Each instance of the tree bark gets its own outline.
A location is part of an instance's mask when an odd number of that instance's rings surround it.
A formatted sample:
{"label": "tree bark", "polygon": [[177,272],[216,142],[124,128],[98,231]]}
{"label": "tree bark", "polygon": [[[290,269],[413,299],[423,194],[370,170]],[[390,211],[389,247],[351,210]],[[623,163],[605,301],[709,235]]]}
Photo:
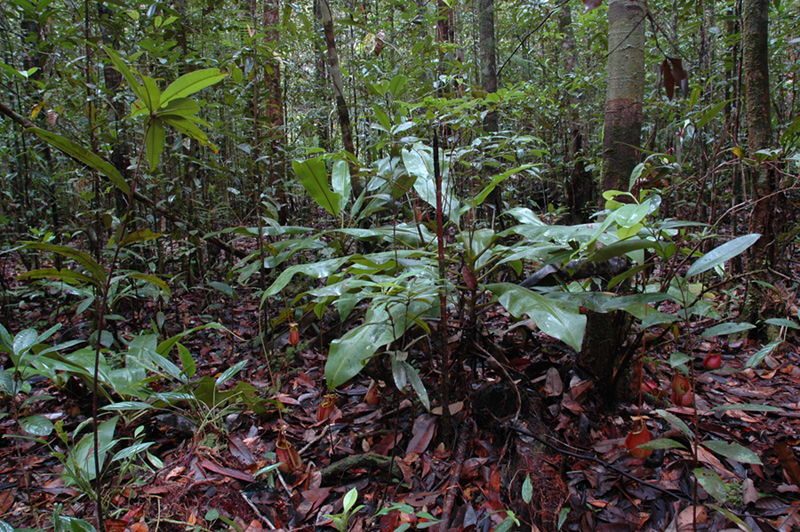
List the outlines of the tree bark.
{"label": "tree bark", "polygon": [[[286,173],[284,121],[280,63],[272,53],[267,57],[264,64],[265,72],[264,80],[265,92],[265,115],[268,140],[267,152],[268,156],[268,180],[275,194],[275,199],[278,206],[279,221],[285,224],[288,214],[283,181]],[[276,49],[280,40],[280,33],[278,27],[280,15],[280,0],[265,0],[263,10],[264,43],[271,44],[272,51]]]}
{"label": "tree bark", "polygon": [[607,89],[604,128],[604,143],[602,173],[602,181],[604,190],[627,188],[628,179],[638,160],[638,150],[642,120],[642,106],[644,86],[644,25],[645,11],[643,5],[637,0],[610,0],[608,11],[608,40],[609,52],[607,64]]}
{"label": "tree bark", "polygon": [[[774,145],[771,123],[768,58],[768,0],[744,0],[742,4],[742,58],[745,89],[745,111],[750,155],[754,157],[758,150],[769,148]],[[748,231],[761,234],[761,238],[748,250],[747,262],[750,271],[775,266],[776,257],[776,237],[779,233],[778,225],[775,173],[767,168],[753,166],[748,172],[750,198],[755,201]],[[758,319],[764,298],[758,285],[751,283],[743,313],[748,321]],[[757,273],[756,278],[767,280],[765,273]]]}
{"label": "tree bark", "polygon": [[[494,0],[479,0],[479,40],[481,71],[481,82],[483,90],[489,93],[496,93],[498,86],[496,66],[496,47],[494,21]],[[487,133],[498,132],[498,117],[496,111],[489,111],[483,121],[484,128]]]}
{"label": "tree bark", "polygon": [[[327,53],[329,72],[334,90],[344,149],[352,155],[356,153],[354,144],[349,112],[344,95],[344,88],[341,73],[333,26],[333,21],[328,0],[316,0],[318,7],[318,12],[323,28]],[[363,183],[351,163],[351,182],[353,193],[357,197],[363,189]]]}

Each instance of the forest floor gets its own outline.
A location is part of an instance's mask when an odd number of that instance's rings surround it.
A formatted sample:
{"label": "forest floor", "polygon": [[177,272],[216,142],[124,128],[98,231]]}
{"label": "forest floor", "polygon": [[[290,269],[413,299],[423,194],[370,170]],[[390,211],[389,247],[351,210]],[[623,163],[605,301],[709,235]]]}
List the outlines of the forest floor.
{"label": "forest floor", "polygon": [[[125,446],[123,436],[152,445],[146,450],[164,463],[160,468],[136,458],[109,463],[104,477],[106,530],[332,530],[329,516],[341,513],[344,494],[356,487],[358,506],[346,530],[440,529],[437,520],[447,518],[450,530],[644,530],[663,531],[745,529],[760,531],[800,529],[800,466],[796,457],[800,436],[800,351],[792,335],[755,368],[745,369],[747,359],[762,346],[740,338],[698,336],[709,323],[695,323],[666,335],[669,341],[648,351],[643,368],[644,399],[640,404],[607,405],[575,363],[575,354],[559,342],[526,327],[513,327],[505,313],[487,314],[478,327],[467,326],[452,318],[450,348],[454,355],[449,419],[444,419],[436,384],[442,379],[431,355],[410,353],[429,391],[433,409],[428,413],[414,394],[397,391],[385,361],[378,360],[327,399],[324,376],[326,324],[300,323],[300,344],[290,346],[288,329],[278,330],[268,346],[259,344],[259,301],[252,293],[238,292],[233,298],[215,290],[178,291],[160,308],[143,299],[117,324],[115,335],[127,339],[150,326],[160,309],[167,335],[214,321],[228,328],[195,332],[182,341],[194,357],[198,375],[216,377],[240,361],[247,363],[224,387],[231,390],[238,381],[253,385],[266,412],[260,413],[236,398],[209,405],[198,399],[175,408],[130,415],[117,425],[117,449]],[[63,443],[55,432],[35,439],[23,432],[17,419],[34,412],[62,425],[66,438],[91,416],[91,393],[86,381],[72,377],[57,387],[48,379],[33,379],[30,396],[43,396],[35,402],[4,398],[6,416],[0,420],[0,519],[15,527],[52,528],[54,511],[94,522],[94,505],[81,486],[64,480]],[[87,337],[90,325],[73,311],[75,300],[39,292],[21,299],[3,323],[12,334],[28,327],[62,323],[52,342]],[[675,350],[691,353],[696,377],[694,406],[674,406],[668,399],[674,372],[668,361]],[[658,450],[646,458],[635,458],[624,444],[637,419],[642,419],[651,433],[678,441],[682,448]],[[700,439],[739,444],[755,453],[762,463],[743,463],[691,443],[686,431]],[[18,288],[20,265],[8,261],[1,266],[8,288]],[[721,354],[722,368],[706,372],[700,362],[707,354]],[[508,361],[500,365],[484,346],[498,347]],[[706,469],[703,488],[692,481],[697,468]],[[275,471],[276,454],[292,467]],[[170,392],[169,380],[152,384]],[[746,404],[776,407],[767,412]]]}

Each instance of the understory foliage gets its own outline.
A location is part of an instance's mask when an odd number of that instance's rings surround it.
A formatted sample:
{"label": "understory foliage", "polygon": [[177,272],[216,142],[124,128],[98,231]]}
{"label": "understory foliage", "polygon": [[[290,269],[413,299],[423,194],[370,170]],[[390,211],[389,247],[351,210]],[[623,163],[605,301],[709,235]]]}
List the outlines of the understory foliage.
{"label": "understory foliage", "polygon": [[[512,367],[496,349],[499,336],[487,316],[499,314],[558,342],[612,400],[642,404],[644,367],[669,366],[672,406],[693,407],[698,376],[692,324],[703,323],[702,338],[760,332],[764,344],[744,364],[757,369],[800,325],[787,296],[798,289],[789,258],[761,266],[741,259],[760,238],[744,223],[753,201],[743,183],[751,171],[768,168],[776,182],[782,218],[794,213],[800,156],[800,118],[797,112],[798,41],[792,23],[800,14],[797,4],[777,0],[771,6],[775,129],[780,133],[774,147],[748,154],[742,132],[737,3],[653,2],[649,7],[644,139],[640,159],[624,190],[600,191],[578,216],[567,212],[568,176],[579,168],[596,184],[600,168],[606,8],[581,11],[579,3],[497,3],[496,26],[503,87],[489,94],[480,86],[476,13],[465,5],[459,13],[457,42],[438,41],[434,28],[441,15],[424,3],[337,5],[337,36],[358,153],[343,150],[323,60],[323,38],[311,3],[251,4],[279,14],[273,27],[256,11],[227,6],[114,3],[74,6],[45,0],[11,0],[0,8],[4,33],[0,78],[4,140],[0,142],[0,225],[1,229],[0,399],[13,441],[33,441],[61,463],[63,484],[96,504],[84,513],[60,507],[47,509],[54,529],[101,530],[130,489],[165,468],[146,423],[167,418],[191,439],[193,450],[227,436],[227,416],[247,412],[261,418],[283,415],[280,357],[308,347],[322,356],[327,400],[365,372],[388,379],[423,412],[435,412],[448,425],[450,404],[465,401],[487,365]],[[745,528],[728,493],[734,483],[696,461],[702,451],[746,465],[761,465],[759,454],[744,446],[702,433],[662,405],[651,413],[679,436],[653,439],[640,416],[627,446],[635,457],[678,449],[694,454],[694,489],[708,492],[704,504]],[[199,335],[234,335],[214,317],[215,300],[254,293],[261,305],[251,310],[259,332],[244,340],[254,357],[206,375],[189,340]],[[765,301],[757,323],[736,319],[741,296],[736,285],[761,268],[779,274],[758,284],[775,298]],[[301,458],[282,428],[269,463],[253,475],[269,481],[300,468]],[[203,324],[168,323],[165,312],[191,291],[203,291],[208,305]],[[622,323],[604,374],[595,373],[586,337]],[[92,400],[73,421],[44,417],[40,406],[78,391]],[[326,517],[341,531],[362,508],[353,487]],[[278,70],[283,77],[278,122],[256,89]],[[798,227],[781,224],[777,248],[796,251]],[[676,344],[669,359],[654,362],[646,338]],[[36,323],[23,323],[22,312],[43,300],[51,313]],[[270,382],[258,386],[245,378],[247,365],[266,365]],[[520,523],[509,509],[494,530],[509,530]],[[409,510],[398,503],[373,510],[374,518]],[[438,519],[425,510],[415,513],[421,529]],[[779,412],[756,402],[738,407],[751,411]],[[499,115],[499,131],[486,130],[489,113]],[[703,372],[719,370],[719,361],[703,360]]]}

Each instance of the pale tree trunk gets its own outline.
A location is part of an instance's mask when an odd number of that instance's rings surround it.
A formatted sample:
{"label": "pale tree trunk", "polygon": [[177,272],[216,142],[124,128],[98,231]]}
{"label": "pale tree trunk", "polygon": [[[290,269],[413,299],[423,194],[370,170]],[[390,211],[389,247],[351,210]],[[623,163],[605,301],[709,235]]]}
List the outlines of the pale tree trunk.
{"label": "pale tree trunk", "polygon": [[[630,174],[637,163],[642,119],[642,108],[644,77],[644,25],[645,11],[643,6],[638,0],[610,0],[608,15],[608,38],[609,52],[607,66],[607,90],[605,114],[602,183],[604,190],[627,189]],[[630,325],[630,318],[622,311],[603,313],[589,311],[582,349],[578,356],[578,364],[593,374],[600,396],[610,403],[631,396],[630,380],[631,368],[624,349]]]}
{"label": "pale tree trunk", "polygon": [[604,128],[604,143],[602,173],[602,181],[604,190],[627,188],[629,177],[639,158],[638,150],[642,118],[642,105],[644,85],[644,50],[645,8],[638,0],[610,0],[608,11],[608,39],[609,53],[607,63],[607,89]]}
{"label": "pale tree trunk", "polygon": [[[498,84],[496,64],[496,46],[494,20],[494,0],[479,0],[478,6],[479,30],[480,79],[483,90],[489,93],[497,92]],[[500,187],[495,187],[487,199],[487,203],[494,212],[493,220],[497,218],[502,210],[502,195]],[[483,122],[484,131],[488,134],[492,134],[498,132],[498,115],[496,110],[490,110],[485,116]],[[485,179],[490,176],[484,175]]]}
{"label": "pale tree trunk", "polygon": [[[335,40],[331,10],[327,0],[317,0],[318,12],[323,28],[327,53],[329,72],[334,90],[344,149],[352,155],[356,155],[349,112],[344,95],[344,89]],[[356,171],[355,165],[351,163],[350,167],[351,173],[351,182],[353,193],[356,197],[361,193],[363,186],[362,180]]]}

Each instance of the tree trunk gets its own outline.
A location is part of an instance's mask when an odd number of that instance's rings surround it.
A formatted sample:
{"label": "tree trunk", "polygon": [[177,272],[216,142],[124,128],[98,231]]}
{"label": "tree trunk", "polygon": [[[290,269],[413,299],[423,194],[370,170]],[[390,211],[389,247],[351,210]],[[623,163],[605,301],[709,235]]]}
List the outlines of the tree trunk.
{"label": "tree trunk", "polygon": [[[318,7],[318,12],[323,28],[327,53],[329,71],[334,90],[344,149],[351,154],[355,156],[355,149],[349,112],[344,95],[344,89],[335,40],[332,15],[329,7],[328,0],[316,0]],[[351,164],[351,182],[353,193],[357,197],[363,189],[363,184],[353,164]]]}
{"label": "tree trunk", "polygon": [[607,89],[604,128],[604,143],[602,173],[602,181],[604,190],[627,188],[629,177],[638,160],[638,150],[642,118],[642,105],[644,85],[644,8],[638,0],[610,0],[608,11],[608,40],[609,52],[607,66]]}
{"label": "tree trunk", "polygon": [[[745,88],[745,111],[750,155],[754,157],[758,150],[772,147],[774,143],[771,125],[768,58],[768,0],[744,0],[742,4],[742,57]],[[778,217],[776,211],[778,207],[777,197],[773,195],[776,189],[775,173],[765,167],[751,167],[748,172],[750,197],[755,202],[751,216],[749,231],[761,234],[761,238],[750,249],[748,255],[748,268],[752,271],[774,266],[776,259],[776,241]],[[751,282],[744,310],[745,318],[752,321],[759,317],[762,300],[760,287]],[[758,273],[755,277],[766,280],[766,275]]]}
{"label": "tree trunk", "polygon": [[[264,79],[265,93],[265,115],[268,140],[267,152],[268,158],[268,180],[275,194],[275,200],[278,205],[279,222],[285,223],[287,219],[287,208],[283,181],[286,173],[284,121],[280,63],[275,58],[275,53],[268,55],[264,63],[265,73]],[[268,0],[264,2],[263,13],[264,41],[271,45],[272,51],[277,48],[280,38],[278,26],[280,15],[280,0]]]}
{"label": "tree trunk", "polygon": [[[479,41],[480,63],[480,74],[482,89],[488,93],[497,93],[498,83],[496,65],[496,46],[494,22],[494,0],[479,0]],[[502,195],[500,187],[495,187],[490,194],[486,202],[494,212],[490,219],[496,220],[502,210]],[[498,132],[498,115],[496,110],[489,110],[485,116],[483,122],[484,131],[488,134],[492,134]],[[483,175],[485,180],[489,175]]]}

